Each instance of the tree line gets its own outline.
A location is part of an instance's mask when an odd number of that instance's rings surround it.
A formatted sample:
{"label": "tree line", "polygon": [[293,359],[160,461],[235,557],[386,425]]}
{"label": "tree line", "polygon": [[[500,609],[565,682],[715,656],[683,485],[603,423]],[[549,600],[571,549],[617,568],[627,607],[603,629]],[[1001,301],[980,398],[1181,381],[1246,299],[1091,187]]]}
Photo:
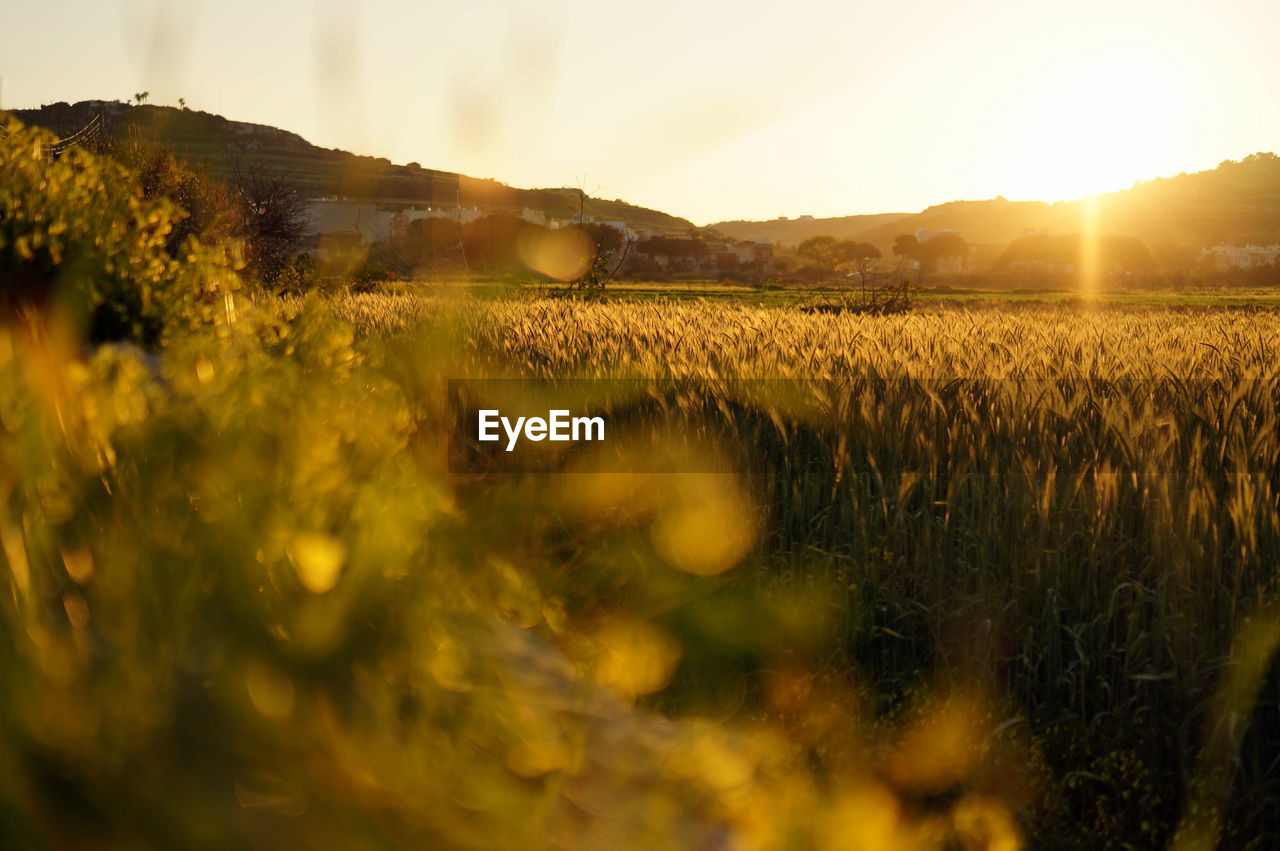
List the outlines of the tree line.
{"label": "tree line", "polygon": [[[1089,262],[1105,272],[1125,274],[1153,272],[1158,265],[1151,249],[1139,238],[1100,233],[1088,239],[1079,233],[1059,234],[1035,233],[1017,239],[988,261],[988,270],[996,273],[1023,270],[1069,274]],[[871,263],[882,258],[881,252],[871,243],[825,235],[806,238],[796,248],[795,255],[800,265],[796,275],[815,280],[865,272]],[[895,237],[891,253],[902,261],[910,261],[919,274],[938,272],[945,258],[960,258],[968,271],[975,248],[957,232],[944,232],[920,237],[908,233]]]}

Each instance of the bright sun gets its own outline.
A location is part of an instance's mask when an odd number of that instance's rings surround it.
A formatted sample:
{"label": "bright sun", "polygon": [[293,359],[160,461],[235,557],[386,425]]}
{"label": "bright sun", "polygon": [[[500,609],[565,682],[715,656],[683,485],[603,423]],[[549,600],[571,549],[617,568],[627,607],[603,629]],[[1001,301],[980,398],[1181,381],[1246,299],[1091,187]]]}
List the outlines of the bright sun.
{"label": "bright sun", "polygon": [[1166,151],[1185,128],[1186,108],[1175,70],[1157,58],[1143,54],[1126,52],[1100,55],[1085,63],[1046,78],[1032,91],[1010,122],[1006,137],[1011,144],[1004,148],[1007,195],[1015,199],[1059,200],[1123,188],[1135,180],[1159,173]]}

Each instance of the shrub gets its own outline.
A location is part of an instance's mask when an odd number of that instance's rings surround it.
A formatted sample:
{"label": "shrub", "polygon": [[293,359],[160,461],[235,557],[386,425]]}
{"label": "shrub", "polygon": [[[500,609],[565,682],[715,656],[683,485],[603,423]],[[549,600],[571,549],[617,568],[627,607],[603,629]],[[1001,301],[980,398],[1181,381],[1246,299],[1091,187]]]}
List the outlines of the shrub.
{"label": "shrub", "polygon": [[273,288],[276,293],[283,295],[300,295],[319,287],[320,281],[316,260],[308,254],[299,254],[281,268],[277,274]]}
{"label": "shrub", "polygon": [[388,264],[372,262],[366,262],[354,270],[349,277],[354,292],[369,292],[379,289],[381,285],[393,282],[403,282],[408,280],[408,276],[394,269]]}
{"label": "shrub", "polygon": [[175,221],[166,242],[166,249],[176,257],[189,236],[195,236],[205,243],[223,241],[232,236],[236,223],[236,211],[224,186],[219,182],[210,178],[204,170],[178,158],[173,150],[163,145],[147,141],[135,132],[123,139],[117,138],[106,151],[130,171],[141,194],[146,199],[167,198],[180,206],[186,215]]}
{"label": "shrub", "polygon": [[0,303],[6,315],[56,309],[67,313],[91,341],[126,340],[155,347],[173,326],[217,322],[232,315],[228,299],[234,287],[233,258],[224,246],[206,246],[194,237],[170,251],[169,239],[187,213],[167,197],[145,198],[134,176],[117,161],[73,148],[51,161],[43,152],[55,139],[49,133],[10,122],[8,136],[0,141]]}

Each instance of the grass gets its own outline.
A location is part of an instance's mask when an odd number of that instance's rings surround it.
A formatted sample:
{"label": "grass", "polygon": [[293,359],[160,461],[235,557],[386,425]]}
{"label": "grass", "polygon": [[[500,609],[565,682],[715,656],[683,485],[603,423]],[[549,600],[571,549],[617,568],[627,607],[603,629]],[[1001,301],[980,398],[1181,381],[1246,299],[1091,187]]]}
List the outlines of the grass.
{"label": "grass", "polygon": [[[1011,289],[994,285],[987,288],[968,286],[957,288],[927,281],[924,287],[913,290],[913,300],[919,309],[936,310],[973,305],[1044,305],[1143,307],[1280,307],[1280,289],[1250,285],[1201,287],[1185,289],[1156,288],[1107,291],[1088,295],[1072,289]],[[856,285],[798,283],[753,285],[708,279],[664,282],[628,280],[611,280],[606,289],[611,301],[626,302],[659,299],[674,301],[698,301],[764,307],[781,307],[810,304],[859,293]],[[401,292],[421,295],[440,292],[471,295],[480,298],[508,298],[524,294],[530,297],[563,288],[554,281],[534,282],[518,277],[498,279],[479,276],[468,278],[424,279],[401,285]]]}

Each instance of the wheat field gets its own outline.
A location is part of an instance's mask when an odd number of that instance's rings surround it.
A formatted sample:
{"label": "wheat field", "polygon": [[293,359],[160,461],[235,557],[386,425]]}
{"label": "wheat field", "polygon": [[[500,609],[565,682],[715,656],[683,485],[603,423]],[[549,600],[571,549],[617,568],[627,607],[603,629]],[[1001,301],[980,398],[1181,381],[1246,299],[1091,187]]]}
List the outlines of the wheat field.
{"label": "wheat field", "polygon": [[[482,301],[412,293],[240,299],[235,323],[172,339],[156,359],[116,344],[85,351],[50,323],[0,334],[1,551],[7,567],[0,648],[0,825],[13,844],[226,847],[796,848],[1267,847],[1276,840],[1280,740],[1272,656],[1280,637],[1276,590],[1280,314],[1268,309],[957,305],[888,316],[822,315],[743,302],[577,301],[511,294]],[[624,408],[637,447],[673,449],[665,472],[604,468],[565,454],[559,472],[450,474],[448,380],[625,379],[648,388]]]}
{"label": "wheat field", "polygon": [[[741,527],[710,511],[706,521],[749,530],[750,555],[734,579],[767,598],[772,582],[813,587],[832,625],[806,657],[812,670],[858,682],[888,714],[921,684],[966,683],[1028,735],[1042,795],[1027,817],[1035,844],[1087,842],[1194,845],[1220,830],[1236,844],[1275,835],[1265,804],[1275,799],[1272,763],[1280,755],[1269,661],[1280,628],[1274,609],[1280,532],[1279,313],[1270,309],[965,305],[893,316],[812,316],[794,310],[708,303],[590,303],[517,298],[452,306],[426,298],[366,296],[337,302],[334,309],[363,333],[380,337],[449,315],[461,328],[459,372],[549,378],[617,376],[691,380],[698,391],[649,415],[679,429],[712,429],[739,469],[751,516]],[[685,690],[708,690],[736,660],[709,658],[689,667]],[[636,496],[625,488],[590,507],[603,517]],[[750,664],[764,670],[785,649],[754,650]]]}

